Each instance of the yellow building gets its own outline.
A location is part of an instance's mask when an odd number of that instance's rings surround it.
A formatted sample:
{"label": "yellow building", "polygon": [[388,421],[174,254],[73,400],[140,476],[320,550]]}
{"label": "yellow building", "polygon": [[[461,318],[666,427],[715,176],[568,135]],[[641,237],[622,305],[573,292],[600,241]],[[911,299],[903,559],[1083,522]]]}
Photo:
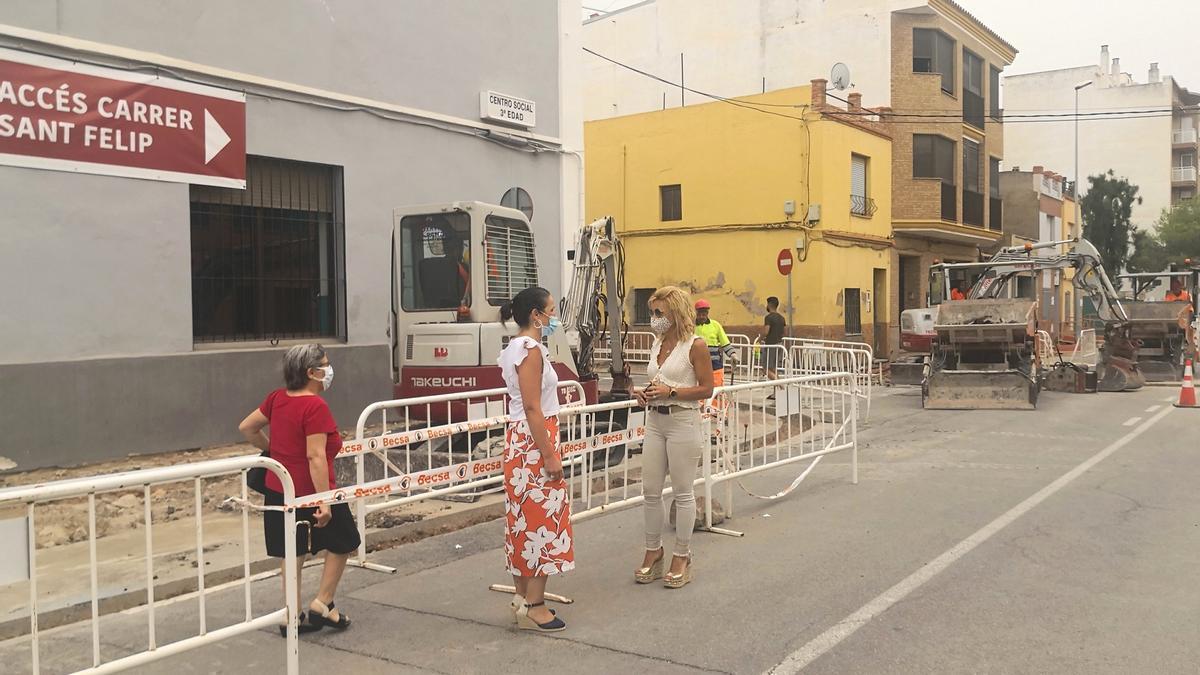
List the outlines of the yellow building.
{"label": "yellow building", "polygon": [[[1074,316],[1076,299],[1073,286],[1074,270],[1068,269],[1063,272],[1062,282],[1059,287],[1059,305],[1062,309],[1061,321],[1057,335],[1061,337],[1074,335]],[[1070,184],[1069,188],[1065,186],[1063,190],[1063,202],[1060,239],[1065,240],[1081,236],[1076,219],[1076,205],[1074,195],[1074,186]]]}
{"label": "yellow building", "polygon": [[589,219],[613,215],[626,249],[627,316],[635,326],[649,322],[645,302],[655,287],[678,284],[712,303],[712,315],[731,333],[760,334],[768,296],[780,297],[783,316],[789,316],[788,281],[776,268],[782,249],[792,253],[792,335],[840,339],[847,336],[876,345],[876,353],[886,354],[891,246],[891,140],[886,127],[860,106],[861,95],[849,94],[847,109],[828,105],[824,79],[811,85],[740,98],[741,105],[717,102],[590,122],[585,125],[586,212]]}

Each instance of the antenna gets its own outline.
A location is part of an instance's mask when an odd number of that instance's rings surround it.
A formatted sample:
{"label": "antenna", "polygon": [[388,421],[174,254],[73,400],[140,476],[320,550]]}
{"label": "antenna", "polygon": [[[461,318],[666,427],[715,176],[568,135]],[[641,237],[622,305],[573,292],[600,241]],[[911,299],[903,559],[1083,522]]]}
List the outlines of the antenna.
{"label": "antenna", "polygon": [[833,65],[831,72],[830,82],[835,90],[841,91],[845,90],[851,86],[850,68],[844,63],[839,62]]}

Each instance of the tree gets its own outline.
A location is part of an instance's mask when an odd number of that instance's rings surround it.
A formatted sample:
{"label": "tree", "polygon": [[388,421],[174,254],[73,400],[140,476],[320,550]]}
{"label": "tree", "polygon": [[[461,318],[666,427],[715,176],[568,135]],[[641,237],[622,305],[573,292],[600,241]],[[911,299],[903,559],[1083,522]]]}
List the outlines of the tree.
{"label": "tree", "polygon": [[1096,246],[1101,255],[1104,268],[1119,286],[1116,276],[1124,270],[1129,260],[1134,227],[1130,220],[1132,205],[1142,203],[1142,198],[1137,195],[1139,188],[1124,178],[1117,178],[1111,169],[1106,173],[1088,177],[1089,189],[1080,202],[1084,225],[1084,237]]}
{"label": "tree", "polygon": [[1168,256],[1166,248],[1159,239],[1155,232],[1143,230],[1136,230],[1133,235],[1133,244],[1134,252],[1127,263],[1130,272],[1160,272],[1168,267]]}
{"label": "tree", "polygon": [[1155,227],[1155,235],[1164,250],[1166,263],[1180,264],[1186,259],[1200,262],[1200,199],[1193,199],[1178,204],[1172,209],[1163,213]]}

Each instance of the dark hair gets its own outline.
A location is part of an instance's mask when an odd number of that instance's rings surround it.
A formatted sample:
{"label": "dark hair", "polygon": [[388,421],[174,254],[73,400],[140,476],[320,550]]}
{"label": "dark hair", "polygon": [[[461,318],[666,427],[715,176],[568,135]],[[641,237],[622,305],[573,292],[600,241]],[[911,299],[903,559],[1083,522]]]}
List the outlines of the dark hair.
{"label": "dark hair", "polygon": [[530,287],[521,291],[509,302],[500,307],[500,313],[502,324],[513,318],[520,328],[529,327],[531,320],[531,313],[535,310],[543,311],[550,298],[550,294],[546,289],[539,287]]}
{"label": "dark hair", "polygon": [[779,304],[779,298],[775,296],[771,296],[767,298],[767,305],[768,309],[773,309],[778,308]]}

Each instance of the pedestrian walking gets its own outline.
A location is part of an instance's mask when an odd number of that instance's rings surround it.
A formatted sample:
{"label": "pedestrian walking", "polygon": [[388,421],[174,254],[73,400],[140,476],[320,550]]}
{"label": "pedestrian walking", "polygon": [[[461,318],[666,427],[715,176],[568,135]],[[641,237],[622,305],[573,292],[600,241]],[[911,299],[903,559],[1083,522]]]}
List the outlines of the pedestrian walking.
{"label": "pedestrian walking", "polygon": [[[283,465],[291,476],[297,497],[326,492],[336,487],[332,462],[343,445],[329,406],[321,396],[332,386],[334,370],[323,347],[317,343],[290,347],[283,360],[284,388],[276,389],[240,423],[239,430],[246,440]],[[302,565],[308,554],[325,553],[320,586],[306,613],[301,611],[299,632],[306,633],[329,627],[343,631],[351,625],[350,618],[335,608],[334,597],[349,556],[360,546],[360,536],[348,503],[297,509],[296,563],[297,593],[299,593]],[[284,515],[282,510],[264,510],[264,538],[268,555],[279,558],[285,557]],[[266,478],[265,505],[283,507],[282,483],[269,471]],[[281,635],[286,635],[286,626],[280,626]]]}
{"label": "pedestrian walking", "polygon": [[[656,290],[650,300],[651,328],[655,335],[647,369],[650,385],[634,392],[639,403],[648,408],[642,455],[642,476],[646,549],[642,565],[635,572],[636,583],[646,584],[662,578],[667,588],[679,588],[690,582],[693,575],[690,542],[696,516],[696,506],[693,488],[702,442],[699,405],[713,395],[713,368],[706,340],[695,335],[695,316],[689,295],[679,287],[667,286]],[[662,493],[668,473],[671,479],[676,520],[676,534],[669,568],[664,575],[665,553],[662,538],[665,517],[662,501]]]}
{"label": "pedestrian walking", "polygon": [[569,501],[558,439],[558,379],[542,341],[560,328],[554,300],[545,288],[531,287],[520,292],[501,309],[502,321],[514,320],[520,330],[497,359],[507,388],[509,417],[503,460],[506,516],[505,547],[507,566],[516,587],[512,608],[519,629],[553,632],[565,629],[565,622],[545,607],[544,594],[549,576],[571,571],[575,565]]}
{"label": "pedestrian walking", "polygon": [[764,366],[768,379],[775,380],[779,377],[778,373],[783,350],[782,349],[786,320],[778,311],[779,299],[771,295],[767,300],[767,313],[764,320],[763,341],[767,346],[764,357]]}

